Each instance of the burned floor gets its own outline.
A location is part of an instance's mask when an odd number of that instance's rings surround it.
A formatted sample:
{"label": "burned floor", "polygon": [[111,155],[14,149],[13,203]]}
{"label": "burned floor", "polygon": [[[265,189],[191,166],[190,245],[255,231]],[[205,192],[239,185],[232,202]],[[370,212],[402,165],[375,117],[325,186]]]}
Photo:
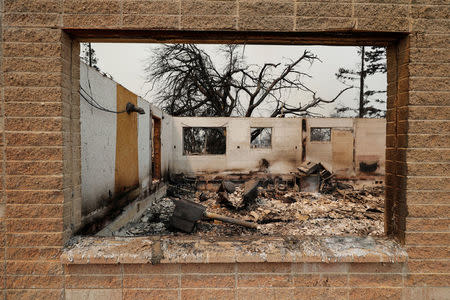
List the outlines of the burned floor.
{"label": "burned floor", "polygon": [[[351,235],[370,236],[384,235],[384,186],[382,182],[373,180],[337,179],[325,170],[310,168],[303,173],[282,177],[272,177],[265,174],[253,174],[254,178],[243,181],[218,180],[207,184],[198,178],[178,176],[170,182],[167,195],[155,201],[138,220],[127,224],[112,234],[116,236],[181,235],[195,235],[203,237],[272,236],[315,235]],[[244,224],[238,225],[227,222],[226,218],[232,218]],[[305,188],[305,182],[311,185]],[[305,174],[310,171],[316,174]],[[318,186],[313,185],[315,180]]]}

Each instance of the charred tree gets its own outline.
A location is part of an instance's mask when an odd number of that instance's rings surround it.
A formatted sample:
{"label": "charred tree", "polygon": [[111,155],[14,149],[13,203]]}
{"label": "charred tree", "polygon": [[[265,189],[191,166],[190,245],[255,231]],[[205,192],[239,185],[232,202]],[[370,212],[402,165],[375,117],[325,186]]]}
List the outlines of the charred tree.
{"label": "charred tree", "polygon": [[[250,65],[246,63],[242,47],[238,45],[225,45],[220,48],[220,53],[225,59],[226,63],[219,68],[210,55],[196,45],[190,44],[165,44],[155,49],[146,66],[147,82],[152,84],[153,88],[157,89],[157,104],[170,114],[176,116],[237,116],[252,117],[259,108],[267,109],[269,117],[280,117],[288,115],[306,116],[310,114],[310,110],[319,105],[336,101],[344,92],[352,87],[343,88],[333,99],[323,99],[305,85],[304,79],[311,76],[301,70],[301,63],[306,62],[310,64],[320,59],[310,51],[305,51],[296,58],[286,63],[266,63],[261,66]],[[296,105],[288,104],[282,92],[289,90],[299,90],[305,92],[309,95],[308,99],[300,102]]]}
{"label": "charred tree", "polygon": [[356,109],[346,106],[338,108],[338,113],[350,111],[354,111],[359,118],[370,117],[385,117],[385,110],[376,107],[375,104],[384,104],[385,100],[381,99],[380,97],[374,98],[375,94],[380,96],[386,93],[386,90],[378,90],[368,89],[366,82],[367,77],[380,73],[386,73],[387,69],[386,62],[386,49],[383,47],[369,47],[361,46],[356,48],[360,59],[359,69],[353,69],[339,68],[338,72],[335,74],[336,78],[345,84],[351,84],[352,82],[359,81],[359,91],[358,108]]}

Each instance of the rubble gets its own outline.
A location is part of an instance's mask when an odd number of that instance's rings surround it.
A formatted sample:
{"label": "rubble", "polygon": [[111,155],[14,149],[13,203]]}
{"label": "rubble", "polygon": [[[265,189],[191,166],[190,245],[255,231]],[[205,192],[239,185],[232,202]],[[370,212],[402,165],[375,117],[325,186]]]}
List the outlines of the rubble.
{"label": "rubble", "polygon": [[344,181],[328,176],[327,180],[321,183],[321,189],[322,193],[298,191],[298,187],[271,180],[259,182],[257,180],[239,185],[235,184],[234,192],[228,193],[223,187],[216,191],[197,191],[195,181],[178,182],[169,188],[168,196],[158,200],[151,206],[137,222],[131,222],[113,234],[117,236],[176,235],[186,235],[170,227],[169,220],[174,210],[173,200],[180,199],[187,199],[205,206],[209,212],[258,224],[257,230],[247,228],[214,220],[203,220],[198,222],[192,235],[211,238],[217,237],[254,236],[262,235],[267,236],[314,235],[369,235],[374,236],[383,235],[384,225],[384,186],[365,182],[361,184],[351,181]]}

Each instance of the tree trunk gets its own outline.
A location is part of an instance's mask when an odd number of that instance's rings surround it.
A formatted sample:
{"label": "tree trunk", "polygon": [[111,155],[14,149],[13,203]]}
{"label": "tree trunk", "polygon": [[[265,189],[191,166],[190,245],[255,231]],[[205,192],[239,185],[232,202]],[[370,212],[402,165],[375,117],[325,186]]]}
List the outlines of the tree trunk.
{"label": "tree trunk", "polygon": [[89,53],[88,52],[89,58],[89,66],[92,67],[92,51],[91,44],[89,41],[88,45],[88,49]]}
{"label": "tree trunk", "polygon": [[359,109],[359,118],[363,118],[365,113],[364,104],[364,90],[365,70],[365,64],[364,66],[365,60],[365,48],[366,47],[362,46],[361,51],[361,62],[360,81],[360,90]]}

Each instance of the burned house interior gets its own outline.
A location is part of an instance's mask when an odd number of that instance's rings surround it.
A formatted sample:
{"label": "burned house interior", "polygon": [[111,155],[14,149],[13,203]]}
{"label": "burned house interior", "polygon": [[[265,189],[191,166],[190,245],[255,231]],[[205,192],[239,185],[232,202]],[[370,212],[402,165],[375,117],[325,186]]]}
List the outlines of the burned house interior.
{"label": "burned house interior", "polygon": [[[384,216],[385,206],[384,183],[386,124],[385,118],[316,117],[304,116],[269,117],[211,117],[175,116],[133,93],[95,69],[81,63],[80,80],[82,187],[82,228],[79,233],[85,235],[128,237],[160,235],[179,236],[189,235],[205,238],[229,238],[265,236],[296,236],[309,235],[332,236],[380,236],[384,234]],[[97,109],[104,106],[117,112],[130,103],[143,111],[113,114]]]}

